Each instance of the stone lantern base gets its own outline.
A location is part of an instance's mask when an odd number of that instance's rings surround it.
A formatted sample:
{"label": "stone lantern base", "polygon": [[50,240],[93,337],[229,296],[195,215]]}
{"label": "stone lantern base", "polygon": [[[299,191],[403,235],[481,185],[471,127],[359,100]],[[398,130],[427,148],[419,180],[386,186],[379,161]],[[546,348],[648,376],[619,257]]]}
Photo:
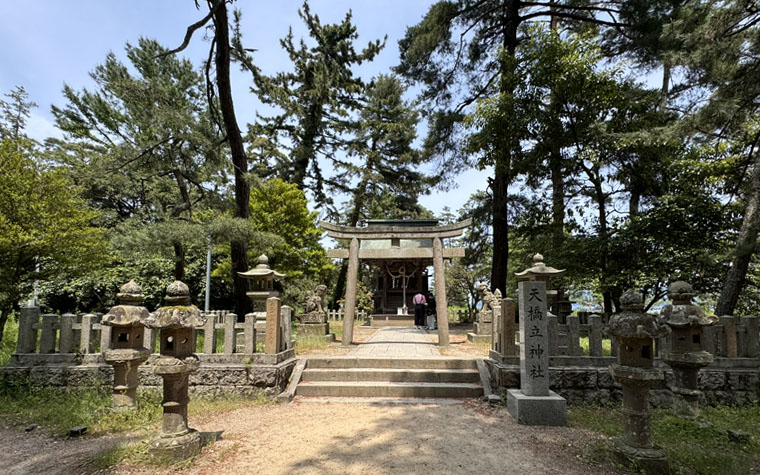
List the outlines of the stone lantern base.
{"label": "stone lantern base", "polygon": [[200,433],[190,428],[187,433],[176,435],[162,435],[151,443],[149,448],[149,452],[152,457],[158,460],[165,461],[175,461],[184,460],[193,457],[199,453],[201,449],[201,437]]}
{"label": "stone lantern base", "polygon": [[667,474],[671,473],[665,452],[656,446],[649,448],[639,448],[630,446],[621,438],[613,441],[614,452],[618,458],[619,462],[625,465],[633,465],[639,472],[651,475]]}

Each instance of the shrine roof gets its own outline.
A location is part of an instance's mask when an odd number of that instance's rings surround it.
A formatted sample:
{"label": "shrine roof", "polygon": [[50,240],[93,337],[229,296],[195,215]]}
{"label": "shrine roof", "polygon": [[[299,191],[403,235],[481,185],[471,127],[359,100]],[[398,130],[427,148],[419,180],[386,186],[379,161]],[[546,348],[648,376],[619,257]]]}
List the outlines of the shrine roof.
{"label": "shrine roof", "polygon": [[459,237],[473,221],[468,219],[460,222],[446,225],[436,225],[437,220],[370,220],[367,226],[357,227],[338,225],[323,221],[319,223],[320,228],[326,231],[328,236],[337,239],[349,239],[356,238],[362,240],[415,239],[427,239]]}

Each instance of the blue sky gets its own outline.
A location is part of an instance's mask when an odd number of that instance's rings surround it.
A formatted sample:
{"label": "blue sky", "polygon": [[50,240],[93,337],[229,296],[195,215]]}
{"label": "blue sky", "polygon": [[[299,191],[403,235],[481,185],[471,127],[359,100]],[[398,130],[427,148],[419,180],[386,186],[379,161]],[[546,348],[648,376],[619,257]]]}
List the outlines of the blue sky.
{"label": "blue sky", "polygon": [[[152,38],[167,46],[174,47],[180,44],[188,25],[203,17],[204,11],[197,11],[192,0],[132,0],[126,1],[104,0],[30,0],[0,2],[0,45],[0,93],[6,93],[17,85],[24,86],[39,107],[33,111],[27,132],[36,139],[57,135],[50,109],[50,105],[64,106],[61,91],[65,82],[76,89],[94,87],[88,73],[102,62],[111,50],[123,59],[125,42],[136,43],[140,36]],[[399,0],[354,1],[342,0],[311,0],[310,5],[312,12],[318,14],[323,24],[341,21],[350,8],[360,36],[358,46],[388,35],[386,46],[375,61],[361,66],[357,72],[366,79],[387,71],[399,62],[398,42],[408,27],[417,23],[428,9],[431,1]],[[302,22],[297,13],[302,1],[276,0],[260,2],[240,0],[234,5],[243,11],[242,30],[246,47],[258,49],[253,59],[267,74],[289,69],[289,60],[278,42],[292,25],[296,39],[305,35]],[[446,205],[456,212],[474,191],[484,188],[489,172],[472,170],[458,177],[459,188],[444,193],[436,192],[421,199],[422,204],[438,214]],[[250,77],[235,69],[233,80],[235,104],[241,124],[253,122],[261,106],[249,91]],[[190,45],[182,54],[198,65],[206,58],[209,45],[199,30]]]}

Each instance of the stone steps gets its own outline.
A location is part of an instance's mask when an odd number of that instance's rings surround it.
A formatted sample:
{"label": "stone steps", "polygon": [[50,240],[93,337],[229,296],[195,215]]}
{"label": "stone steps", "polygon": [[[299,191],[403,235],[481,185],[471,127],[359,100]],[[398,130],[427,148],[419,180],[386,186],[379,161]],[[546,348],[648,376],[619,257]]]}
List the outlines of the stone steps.
{"label": "stone steps", "polygon": [[333,369],[344,368],[386,368],[409,369],[476,369],[477,367],[474,359],[468,359],[446,358],[442,357],[436,358],[394,358],[390,357],[366,358],[347,356],[345,357],[320,357],[307,359],[307,368],[329,368]]}
{"label": "stone steps", "polygon": [[479,372],[475,369],[405,369],[383,368],[345,368],[341,369],[315,368],[305,370],[302,378],[306,381],[330,381],[357,382],[364,381],[387,382],[421,382],[444,383],[466,383],[479,384]]}
{"label": "stone steps", "polygon": [[482,397],[484,393],[476,361],[472,359],[432,358],[391,358],[322,357],[306,359],[305,368],[295,391],[295,395],[309,397],[356,397],[391,398],[395,397],[416,398],[463,398]]}
{"label": "stone steps", "polygon": [[325,397],[404,397],[427,398],[471,398],[483,396],[483,389],[480,384],[460,383],[399,382],[369,381],[353,382],[331,381],[303,381],[297,388],[296,395],[300,396]]}

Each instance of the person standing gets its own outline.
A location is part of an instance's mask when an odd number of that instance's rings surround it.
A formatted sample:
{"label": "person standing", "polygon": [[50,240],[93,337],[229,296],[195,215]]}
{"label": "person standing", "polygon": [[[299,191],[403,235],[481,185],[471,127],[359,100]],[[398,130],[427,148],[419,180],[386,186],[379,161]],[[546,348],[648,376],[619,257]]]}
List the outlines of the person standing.
{"label": "person standing", "polygon": [[415,326],[419,327],[424,325],[426,309],[427,303],[424,295],[419,291],[413,298],[413,304],[415,305],[414,316]]}
{"label": "person standing", "polygon": [[437,327],[437,323],[436,304],[434,295],[428,291],[427,296],[427,326],[429,330],[435,330]]}

